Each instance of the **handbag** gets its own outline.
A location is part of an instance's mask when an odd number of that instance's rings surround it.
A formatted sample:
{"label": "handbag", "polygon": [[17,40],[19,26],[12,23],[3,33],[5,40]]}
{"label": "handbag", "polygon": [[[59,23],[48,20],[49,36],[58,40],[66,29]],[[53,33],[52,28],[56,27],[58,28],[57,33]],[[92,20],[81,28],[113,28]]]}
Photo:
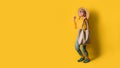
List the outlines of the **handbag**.
{"label": "handbag", "polygon": [[85,30],[83,29],[84,21],[82,24],[82,31],[81,29],[80,34],[78,39],[78,43],[81,44],[85,44],[89,43],[89,31],[88,22],[85,22],[87,27],[87,29]]}

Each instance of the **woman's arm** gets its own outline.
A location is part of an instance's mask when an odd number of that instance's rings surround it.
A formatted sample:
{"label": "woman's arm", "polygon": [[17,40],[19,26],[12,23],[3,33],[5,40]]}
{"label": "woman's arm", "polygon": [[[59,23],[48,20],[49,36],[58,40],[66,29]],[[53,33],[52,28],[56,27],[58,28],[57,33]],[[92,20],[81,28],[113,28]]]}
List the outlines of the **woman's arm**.
{"label": "woman's arm", "polygon": [[77,28],[76,16],[74,16],[74,20],[75,28],[76,30]]}

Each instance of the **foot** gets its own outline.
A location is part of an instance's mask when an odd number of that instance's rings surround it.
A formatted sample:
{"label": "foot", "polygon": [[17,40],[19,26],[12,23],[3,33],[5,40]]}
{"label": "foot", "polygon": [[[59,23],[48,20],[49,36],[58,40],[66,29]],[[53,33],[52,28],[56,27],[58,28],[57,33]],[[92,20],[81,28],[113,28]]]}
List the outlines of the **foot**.
{"label": "foot", "polygon": [[83,62],[86,63],[90,62],[90,59],[86,58],[85,59]]}
{"label": "foot", "polygon": [[77,61],[80,62],[84,60],[84,58],[81,58]]}

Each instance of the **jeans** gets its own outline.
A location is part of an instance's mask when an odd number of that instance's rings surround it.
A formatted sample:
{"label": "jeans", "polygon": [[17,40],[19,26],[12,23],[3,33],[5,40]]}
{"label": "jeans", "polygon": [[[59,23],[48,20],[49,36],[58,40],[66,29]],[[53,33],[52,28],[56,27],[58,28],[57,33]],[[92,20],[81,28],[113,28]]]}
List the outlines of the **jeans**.
{"label": "jeans", "polygon": [[[79,55],[81,56],[85,55],[85,57],[88,57],[88,53],[86,49],[86,45],[85,44],[79,45],[78,42],[79,41],[76,41],[75,48]],[[82,47],[82,51],[81,52],[80,46]],[[83,50],[83,54],[82,52]]]}

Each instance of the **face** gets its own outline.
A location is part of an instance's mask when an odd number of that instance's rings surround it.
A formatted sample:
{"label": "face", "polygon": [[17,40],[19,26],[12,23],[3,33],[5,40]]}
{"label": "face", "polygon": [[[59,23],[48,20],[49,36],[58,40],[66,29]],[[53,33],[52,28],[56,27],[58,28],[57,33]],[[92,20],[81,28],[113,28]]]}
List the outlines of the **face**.
{"label": "face", "polygon": [[79,9],[78,14],[81,18],[82,17],[84,16],[84,13],[80,10]]}

